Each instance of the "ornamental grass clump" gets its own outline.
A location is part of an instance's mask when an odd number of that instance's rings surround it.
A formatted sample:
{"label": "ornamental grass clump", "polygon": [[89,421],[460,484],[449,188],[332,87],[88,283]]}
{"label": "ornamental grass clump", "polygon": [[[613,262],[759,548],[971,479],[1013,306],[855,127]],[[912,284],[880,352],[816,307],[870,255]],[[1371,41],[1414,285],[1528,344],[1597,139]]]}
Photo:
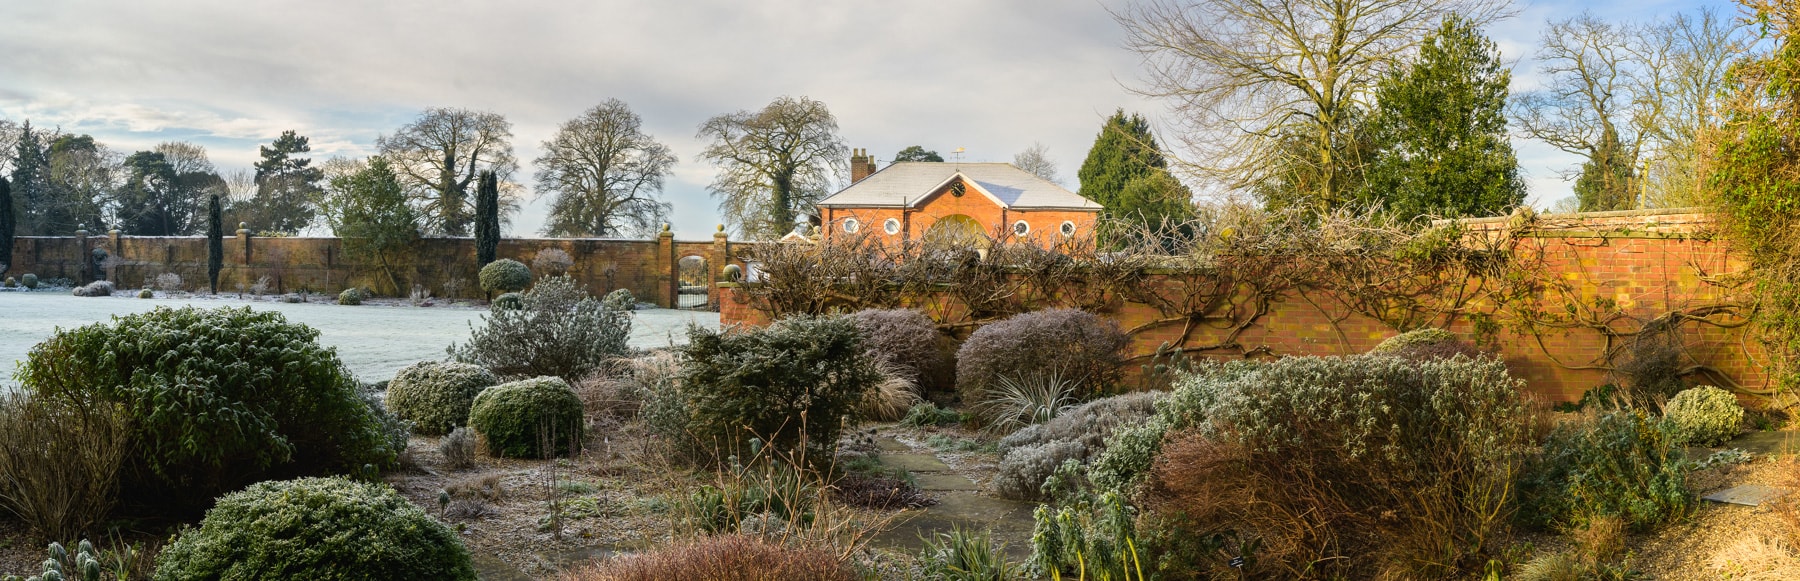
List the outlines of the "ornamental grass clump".
{"label": "ornamental grass clump", "polygon": [[398,418],[412,422],[414,433],[433,436],[442,435],[467,424],[469,411],[474,399],[482,390],[499,383],[493,374],[484,368],[470,364],[446,361],[423,361],[404,368],[386,385],[386,408]]}
{"label": "ornamental grass clump", "polygon": [[405,443],[396,444],[384,414],[358,393],[359,385],[333,349],[320,345],[316,329],[288,322],[279,312],[234,308],[158,308],[148,312],[114,317],[113,321],[60,331],[33,348],[17,377],[30,396],[63,403],[105,402],[122,407],[127,417],[129,448],[119,482],[125,504],[179,513],[208,506],[216,496],[255,481],[295,475],[362,472],[392,466]]}
{"label": "ornamental grass clump", "polygon": [[660,581],[682,579],[718,581],[850,581],[858,578],[840,562],[832,552],[818,548],[788,548],[778,543],[742,534],[703,537],[642,553],[626,555],[562,573],[561,581]]}
{"label": "ornamental grass clump", "polygon": [[851,314],[863,332],[870,352],[873,356],[892,365],[923,387],[929,389],[949,389],[952,379],[953,367],[934,322],[922,312],[914,309],[864,309]]}
{"label": "ornamental grass clump", "polygon": [[1745,412],[1735,396],[1727,390],[1710,386],[1703,386],[1680,392],[1664,406],[1664,416],[1671,425],[1676,439],[1683,444],[1703,446],[1717,446],[1736,436]]}
{"label": "ornamental grass clump", "polygon": [[975,404],[982,402],[1003,377],[1017,378],[1054,369],[1065,379],[1076,384],[1074,397],[1084,400],[1113,389],[1118,381],[1125,348],[1129,341],[1116,322],[1075,309],[1051,309],[1022,314],[984,326],[974,332],[958,351],[956,373],[958,390],[964,402]]}
{"label": "ornamental grass clump", "polygon": [[339,478],[305,478],[296,480],[263,482],[220,498],[197,527],[184,529],[158,556],[154,580],[163,581],[198,579],[278,580],[299,579],[320,580],[421,579],[474,581],[477,577],[470,555],[457,534],[384,484],[356,482]]}
{"label": "ornamental grass clump", "polygon": [[484,316],[485,326],[475,327],[472,323],[469,343],[451,346],[448,350],[454,360],[482,366],[503,377],[557,376],[571,382],[580,381],[610,361],[626,355],[632,322],[631,313],[608,308],[590,297],[582,286],[568,276],[546,277],[520,297],[520,305],[517,309],[496,308]]}
{"label": "ornamental grass clump", "polygon": [[482,391],[475,397],[469,413],[469,424],[479,436],[484,449],[492,456],[515,458],[539,458],[551,455],[560,456],[571,454],[579,450],[584,431],[584,418],[582,401],[566,382],[559,378],[546,376],[493,386]]}

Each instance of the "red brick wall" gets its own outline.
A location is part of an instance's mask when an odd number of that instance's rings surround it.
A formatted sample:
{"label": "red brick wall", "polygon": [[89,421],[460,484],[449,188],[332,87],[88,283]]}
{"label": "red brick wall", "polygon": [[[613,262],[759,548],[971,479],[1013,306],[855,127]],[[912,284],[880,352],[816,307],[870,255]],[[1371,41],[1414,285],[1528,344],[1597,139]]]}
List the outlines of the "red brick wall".
{"label": "red brick wall", "polygon": [[[1520,236],[1513,252],[1537,257],[1545,276],[1566,282],[1570,293],[1542,292],[1534,298],[1539,308],[1558,313],[1572,300],[1584,311],[1618,314],[1611,327],[1626,331],[1662,313],[1719,303],[1727,294],[1719,275],[1740,271],[1745,265],[1724,242],[1706,237],[1704,215],[1630,212],[1601,214]],[[1381,322],[1349,310],[1328,295],[1316,293],[1306,296],[1284,296],[1274,304],[1270,312],[1237,337],[1237,347],[1214,352],[1217,357],[1243,357],[1246,353],[1277,355],[1338,355],[1364,352],[1398,331]],[[1502,328],[1493,336],[1499,352],[1516,375],[1526,380],[1532,390],[1554,401],[1577,399],[1584,390],[1610,381],[1605,371],[1591,368],[1603,361],[1604,335],[1589,327],[1549,328],[1526,333],[1502,320]],[[1741,386],[1766,389],[1770,381],[1763,369],[1764,353],[1749,330],[1691,323],[1684,326],[1683,347],[1696,363],[1714,367]],[[722,323],[764,324],[766,316],[750,307],[740,288],[725,288],[721,311]],[[1133,354],[1148,355],[1166,341],[1178,341],[1180,324],[1146,328],[1133,335]],[[1164,316],[1149,305],[1127,302],[1105,314],[1129,330]],[[1227,330],[1200,325],[1188,338],[1188,345],[1209,345],[1227,338]],[[1504,219],[1470,223],[1476,236],[1508,227]],[[1450,327],[1466,337],[1475,335],[1467,317]],[[1618,308],[1591,309],[1598,302],[1616,304]],[[1474,310],[1492,309],[1493,305],[1474,305]]]}

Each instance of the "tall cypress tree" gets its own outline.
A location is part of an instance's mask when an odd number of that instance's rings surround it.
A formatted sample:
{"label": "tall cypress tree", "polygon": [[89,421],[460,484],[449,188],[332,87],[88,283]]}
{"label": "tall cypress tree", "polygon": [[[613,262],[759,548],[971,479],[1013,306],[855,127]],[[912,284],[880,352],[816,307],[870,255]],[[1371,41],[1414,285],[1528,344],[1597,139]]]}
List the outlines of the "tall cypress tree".
{"label": "tall cypress tree", "polygon": [[223,226],[221,200],[219,194],[215,193],[209,197],[208,210],[208,270],[209,288],[213,294],[217,294],[220,274],[222,270],[224,249],[223,242]]}
{"label": "tall cypress tree", "polygon": [[10,271],[13,253],[16,218],[13,208],[10,184],[5,178],[0,178],[0,275]]}
{"label": "tall cypress tree", "polygon": [[500,233],[498,214],[498,201],[497,178],[493,171],[483,171],[480,176],[476,204],[476,223],[475,234],[479,268],[495,260]]}

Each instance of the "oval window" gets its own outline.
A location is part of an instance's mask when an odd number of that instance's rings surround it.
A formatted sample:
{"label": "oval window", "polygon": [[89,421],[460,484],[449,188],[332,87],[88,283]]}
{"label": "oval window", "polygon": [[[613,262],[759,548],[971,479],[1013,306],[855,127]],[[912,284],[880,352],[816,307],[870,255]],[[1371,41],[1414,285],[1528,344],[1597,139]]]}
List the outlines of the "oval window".
{"label": "oval window", "polygon": [[845,233],[855,233],[859,231],[860,227],[860,223],[854,218],[849,218],[844,220],[842,228]]}
{"label": "oval window", "polygon": [[1030,230],[1029,224],[1023,220],[1019,220],[1013,224],[1012,229],[1014,234],[1018,236],[1024,236],[1028,234]]}
{"label": "oval window", "polygon": [[901,228],[901,224],[899,220],[894,218],[888,218],[883,225],[883,230],[890,235],[898,234]]}
{"label": "oval window", "polygon": [[1064,221],[1061,225],[1059,229],[1062,235],[1066,237],[1072,237],[1076,232],[1076,226],[1074,222],[1070,221]]}

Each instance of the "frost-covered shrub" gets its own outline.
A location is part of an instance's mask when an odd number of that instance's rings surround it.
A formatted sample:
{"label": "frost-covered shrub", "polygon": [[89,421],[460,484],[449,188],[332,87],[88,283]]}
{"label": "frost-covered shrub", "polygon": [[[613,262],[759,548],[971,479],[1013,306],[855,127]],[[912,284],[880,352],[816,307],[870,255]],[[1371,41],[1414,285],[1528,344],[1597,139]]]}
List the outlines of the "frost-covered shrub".
{"label": "frost-covered shrub", "polygon": [[319,344],[316,329],[288,322],[279,312],[234,308],[158,308],[148,312],[117,316],[111,321],[60,331],[33,348],[18,376],[25,390],[37,397],[113,402],[127,409],[132,453],[126,458],[120,489],[127,499],[173,510],[203,507],[218,495],[267,478],[303,474],[345,473],[394,464],[398,452],[379,413],[358,392],[358,383],[332,349]]}
{"label": "frost-covered shrub", "polygon": [[353,288],[343,290],[338,296],[337,299],[338,304],[343,305],[360,305],[364,300],[364,295],[359,289]]}
{"label": "frost-covered shrub", "polygon": [[564,250],[557,248],[548,248],[538,251],[532,261],[533,266],[548,276],[559,276],[565,274],[574,264],[572,257]]}
{"label": "frost-covered shrub", "polygon": [[495,297],[491,304],[491,310],[515,310],[523,307],[522,294],[515,292],[508,292]]}
{"label": "frost-covered shrub", "polygon": [[948,388],[953,370],[934,322],[922,312],[912,309],[865,309],[851,314],[864,334],[870,352],[877,358],[899,367],[921,386],[929,389]]}
{"label": "frost-covered shrub", "polygon": [[1097,400],[1066,410],[1055,418],[1043,423],[1028,426],[1001,439],[998,445],[1002,457],[994,483],[996,491],[1003,497],[1019,499],[1038,499],[1043,482],[1068,459],[1085,463],[1104,451],[1108,439],[1116,429],[1141,424],[1154,413],[1159,393],[1134,393]]}
{"label": "frost-covered shrub", "polygon": [[1461,340],[1454,334],[1446,330],[1435,328],[1423,328],[1407,332],[1388,338],[1369,351],[1370,354],[1395,356],[1416,359],[1447,359],[1459,354],[1472,358],[1480,356],[1481,352]]}
{"label": "frost-covered shrub", "polygon": [[913,405],[899,423],[904,426],[915,427],[923,427],[958,424],[963,420],[962,414],[950,409],[941,409],[931,402],[925,402]]}
{"label": "frost-covered shrub", "polygon": [[1118,380],[1123,351],[1129,341],[1116,322],[1074,309],[1051,309],[1022,314],[984,326],[973,333],[958,350],[956,372],[958,390],[965,402],[979,402],[990,388],[1003,376],[1017,377],[1053,370],[1078,384],[1077,397],[1084,398],[1113,389]]}
{"label": "frost-covered shrub", "polygon": [[476,434],[467,427],[458,427],[440,440],[438,447],[440,454],[444,459],[446,467],[455,470],[469,467],[474,464],[478,448]]}
{"label": "frost-covered shrub", "polygon": [[1685,451],[1668,424],[1638,412],[1618,411],[1579,421],[1565,423],[1552,432],[1542,448],[1542,454],[1526,473],[1521,486],[1522,509],[1519,514],[1526,522],[1541,526],[1581,526],[1598,517],[1619,517],[1629,526],[1640,531],[1683,514],[1693,502],[1686,489]]}
{"label": "frost-covered shrub", "polygon": [[[664,404],[672,409],[686,408],[686,421],[663,425],[658,431],[677,441],[693,441],[699,453],[727,453],[754,436],[783,453],[798,452],[802,442],[826,451],[837,442],[846,420],[854,420],[858,406],[881,379],[873,360],[867,356],[860,329],[847,317],[796,316],[782,319],[765,328],[718,331],[690,326],[688,346],[681,347],[682,365],[678,403]],[[810,455],[819,460],[832,458],[830,453]]]}
{"label": "frost-covered shrub", "polygon": [[401,369],[386,387],[387,407],[396,417],[413,422],[414,430],[419,434],[436,436],[448,433],[458,427],[466,425],[470,408],[476,395],[484,389],[499,383],[493,374],[481,366],[449,361],[422,361]]}
{"label": "frost-covered shrub", "polygon": [[385,484],[356,482],[337,478],[306,478],[296,480],[263,482],[221,497],[196,528],[186,528],[158,555],[155,577],[158,581],[201,579],[277,580],[298,579],[324,580],[411,579],[476,580],[470,555],[455,532],[408,501]]}
{"label": "frost-covered shrub", "polygon": [[582,402],[566,382],[559,378],[546,376],[493,386],[482,391],[475,398],[469,414],[469,424],[481,438],[487,452],[494,456],[516,458],[539,458],[544,456],[543,444],[554,442],[554,455],[567,455],[577,450],[582,439],[584,422]]}
{"label": "frost-covered shrub", "polygon": [[177,292],[183,290],[183,280],[178,274],[170,272],[166,272],[157,276],[155,280],[155,285],[157,289],[168,293]]}
{"label": "frost-covered shrub", "polygon": [[1664,415],[1673,427],[1677,441],[1689,445],[1716,446],[1736,436],[1745,411],[1731,392],[1713,386],[1702,386],[1680,392],[1664,406]]}
{"label": "frost-covered shrub", "polygon": [[32,273],[25,273],[20,278],[20,284],[26,288],[31,289],[37,289],[40,284],[38,276]]}
{"label": "frost-covered shrub", "polygon": [[17,288],[19,284],[18,280],[12,277],[7,277],[4,282],[4,288]]}
{"label": "frost-covered shrub", "polygon": [[450,346],[449,353],[456,360],[483,366],[504,377],[551,375],[578,382],[608,361],[626,355],[632,321],[630,313],[605,308],[570,277],[546,277],[522,296],[518,309],[495,309],[485,316],[486,325],[478,328],[471,324],[472,335],[468,344]]}
{"label": "frost-covered shrub", "polygon": [[523,290],[532,283],[532,275],[530,269],[521,262],[510,259],[499,259],[482,267],[478,274],[478,281],[483,290],[492,293],[517,292]]}
{"label": "frost-covered shrub", "polygon": [[634,294],[630,290],[621,288],[612,291],[606,294],[602,300],[602,304],[607,308],[618,311],[632,311],[636,309],[637,300]]}
{"label": "frost-covered shrub", "polygon": [[137,294],[137,298],[144,299],[151,299],[155,297],[154,293],[151,289],[146,288],[140,290]]}
{"label": "frost-covered shrub", "polygon": [[92,282],[86,285],[73,289],[72,295],[82,297],[107,297],[112,295],[116,289],[113,283],[109,281],[102,280]]}

